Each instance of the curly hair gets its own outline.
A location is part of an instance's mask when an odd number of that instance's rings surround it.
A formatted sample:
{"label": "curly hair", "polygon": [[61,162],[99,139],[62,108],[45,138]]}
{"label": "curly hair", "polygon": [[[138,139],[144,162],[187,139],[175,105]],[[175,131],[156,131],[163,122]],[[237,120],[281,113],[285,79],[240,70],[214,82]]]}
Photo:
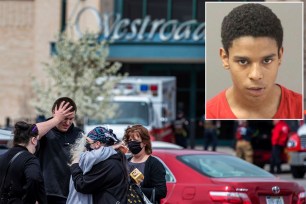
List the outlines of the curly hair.
{"label": "curly hair", "polygon": [[124,133],[123,140],[126,144],[127,144],[133,135],[134,134],[138,134],[142,140],[143,143],[146,144],[145,149],[146,154],[148,154],[148,155],[152,153],[152,146],[151,142],[150,135],[147,129],[141,125],[137,124],[136,125],[130,126],[128,126]]}
{"label": "curly hair", "polygon": [[237,38],[245,36],[260,37],[269,37],[276,40],[277,45],[279,50],[282,46],[283,36],[283,29],[279,18],[275,15],[271,9],[261,4],[248,3],[250,4],[244,4],[233,9],[228,15],[224,17],[222,24],[221,31],[221,35],[223,47],[228,55],[228,49],[232,46],[232,42]]}

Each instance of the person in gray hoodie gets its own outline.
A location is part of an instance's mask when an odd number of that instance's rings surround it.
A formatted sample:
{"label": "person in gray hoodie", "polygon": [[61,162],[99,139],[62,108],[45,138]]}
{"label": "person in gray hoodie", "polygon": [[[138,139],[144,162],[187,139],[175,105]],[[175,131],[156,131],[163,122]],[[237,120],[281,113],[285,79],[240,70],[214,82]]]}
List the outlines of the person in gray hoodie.
{"label": "person in gray hoodie", "polygon": [[[72,150],[72,161],[78,161],[79,166],[82,170],[84,175],[90,171],[94,165],[98,164],[102,161],[106,160],[113,155],[117,154],[116,149],[123,148],[122,142],[119,141],[114,134],[107,134],[106,135],[108,141],[108,145],[114,144],[111,146],[102,146],[97,149],[90,149],[90,145],[94,141],[89,137],[84,137],[79,140],[76,145]],[[92,194],[84,194],[80,192],[76,191],[72,177],[70,178],[69,193],[66,204],[93,204],[93,199]],[[87,151],[83,152],[85,146],[87,149]],[[96,128],[91,131],[92,133]],[[113,132],[110,130],[111,133]],[[96,127],[99,128],[101,127]]]}

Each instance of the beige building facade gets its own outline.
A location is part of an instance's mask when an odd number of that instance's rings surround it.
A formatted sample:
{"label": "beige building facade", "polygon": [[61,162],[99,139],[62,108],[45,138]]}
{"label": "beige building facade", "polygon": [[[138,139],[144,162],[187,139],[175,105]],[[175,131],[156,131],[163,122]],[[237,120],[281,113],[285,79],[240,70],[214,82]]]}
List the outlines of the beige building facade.
{"label": "beige building facade", "polygon": [[[31,103],[35,97],[35,93],[33,93],[32,83],[33,77],[43,81],[45,77],[43,63],[50,61],[50,43],[55,41],[56,35],[60,32],[62,20],[62,0],[12,0],[10,1],[0,1],[0,95],[0,127],[5,127],[6,122],[6,118],[10,118],[12,124],[18,120],[27,120],[32,121],[36,118],[36,113]],[[84,1],[72,0],[68,0],[66,4],[66,23],[69,20],[74,21],[74,14],[86,6],[92,6],[99,9],[111,11],[113,6],[112,1],[103,1],[101,4],[99,0],[90,0]],[[81,27],[89,30],[95,27],[95,25],[90,26],[92,21],[92,16],[90,14],[82,16],[81,23],[89,27]]]}

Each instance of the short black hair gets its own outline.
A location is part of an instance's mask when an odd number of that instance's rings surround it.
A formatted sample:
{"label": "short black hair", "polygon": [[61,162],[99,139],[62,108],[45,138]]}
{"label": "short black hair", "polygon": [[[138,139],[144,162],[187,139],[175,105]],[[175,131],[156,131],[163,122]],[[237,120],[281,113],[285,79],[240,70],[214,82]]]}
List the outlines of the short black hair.
{"label": "short black hair", "polygon": [[77,107],[75,103],[71,98],[67,97],[60,97],[62,98],[58,98],[54,103],[52,107],[52,113],[55,109],[55,107],[59,107],[60,105],[63,101],[68,102],[69,102],[69,105],[72,106],[72,110],[71,108],[70,112],[76,111],[74,112],[77,112]]}
{"label": "short black hair", "polygon": [[283,36],[283,29],[279,18],[275,15],[271,9],[261,4],[250,3],[248,4],[244,4],[233,9],[228,15],[224,17],[222,24],[221,31],[221,35],[223,47],[228,55],[228,49],[232,46],[233,39],[234,40],[237,38],[245,36],[260,37],[269,37],[276,40],[279,51],[282,46]]}

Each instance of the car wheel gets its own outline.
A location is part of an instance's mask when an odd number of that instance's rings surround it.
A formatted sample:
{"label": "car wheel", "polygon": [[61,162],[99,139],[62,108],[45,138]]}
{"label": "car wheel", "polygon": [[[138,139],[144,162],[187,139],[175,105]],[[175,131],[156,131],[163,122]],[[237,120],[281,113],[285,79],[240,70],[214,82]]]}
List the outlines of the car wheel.
{"label": "car wheel", "polygon": [[305,167],[303,166],[289,166],[291,167],[291,171],[293,178],[304,178],[305,172]]}

